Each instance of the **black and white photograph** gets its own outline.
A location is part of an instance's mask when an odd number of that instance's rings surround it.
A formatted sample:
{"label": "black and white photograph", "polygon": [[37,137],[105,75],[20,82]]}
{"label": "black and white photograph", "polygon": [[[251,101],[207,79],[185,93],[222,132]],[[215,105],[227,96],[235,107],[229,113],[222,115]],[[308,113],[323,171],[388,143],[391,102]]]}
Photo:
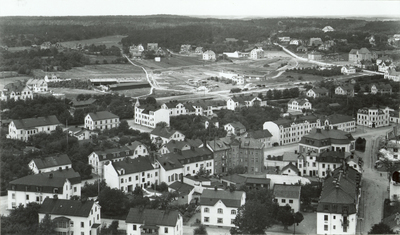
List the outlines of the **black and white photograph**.
{"label": "black and white photograph", "polygon": [[161,235],[308,234],[333,235],[400,234],[400,0],[0,0],[0,235]]}

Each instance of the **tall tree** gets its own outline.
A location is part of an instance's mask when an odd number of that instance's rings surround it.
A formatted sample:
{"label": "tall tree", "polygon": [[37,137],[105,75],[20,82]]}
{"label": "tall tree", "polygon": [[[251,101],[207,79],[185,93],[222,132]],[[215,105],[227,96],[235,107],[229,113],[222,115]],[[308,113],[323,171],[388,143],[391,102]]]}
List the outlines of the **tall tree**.
{"label": "tall tree", "polygon": [[395,234],[395,232],[387,225],[382,222],[373,225],[371,229],[368,233],[369,234]]}
{"label": "tall tree", "polygon": [[56,234],[55,230],[56,226],[55,222],[52,220],[49,214],[46,214],[44,218],[43,218],[39,224],[38,230],[37,233],[39,235],[51,235]]}
{"label": "tall tree", "polygon": [[205,226],[206,225],[200,224],[199,227],[195,228],[193,231],[193,235],[206,235],[208,234]]}

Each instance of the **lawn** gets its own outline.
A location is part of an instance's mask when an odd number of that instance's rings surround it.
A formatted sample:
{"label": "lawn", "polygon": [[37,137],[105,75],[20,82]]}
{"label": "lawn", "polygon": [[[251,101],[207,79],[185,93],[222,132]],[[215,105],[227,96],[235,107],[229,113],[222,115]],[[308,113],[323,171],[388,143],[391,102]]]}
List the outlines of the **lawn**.
{"label": "lawn", "polygon": [[113,46],[121,47],[122,46],[118,44],[120,43],[122,38],[126,37],[127,36],[117,35],[113,35],[115,36],[110,36],[92,39],[81,40],[71,41],[61,42],[61,45],[64,47],[71,48],[75,48],[77,44],[81,44],[82,46],[94,44],[97,45],[106,45],[107,48]]}

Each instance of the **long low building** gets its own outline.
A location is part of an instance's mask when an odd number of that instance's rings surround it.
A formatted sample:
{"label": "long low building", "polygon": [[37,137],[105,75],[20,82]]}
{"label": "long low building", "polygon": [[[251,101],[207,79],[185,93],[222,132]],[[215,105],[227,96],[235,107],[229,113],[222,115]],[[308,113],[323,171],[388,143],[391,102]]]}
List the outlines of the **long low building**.
{"label": "long low building", "polygon": [[12,120],[9,126],[9,133],[6,138],[21,140],[24,141],[28,141],[29,137],[39,133],[46,133],[48,134],[56,130],[57,126],[62,125],[59,121],[56,116],[52,115],[53,116],[41,117],[31,118],[16,120]]}

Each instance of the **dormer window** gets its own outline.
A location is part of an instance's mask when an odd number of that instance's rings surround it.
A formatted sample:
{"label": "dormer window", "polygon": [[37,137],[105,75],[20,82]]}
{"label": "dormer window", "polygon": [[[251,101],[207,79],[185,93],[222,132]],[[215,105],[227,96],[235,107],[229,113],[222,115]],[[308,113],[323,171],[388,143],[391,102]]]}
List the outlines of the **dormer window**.
{"label": "dormer window", "polygon": [[58,188],[54,188],[53,191],[53,193],[58,194],[59,191]]}

